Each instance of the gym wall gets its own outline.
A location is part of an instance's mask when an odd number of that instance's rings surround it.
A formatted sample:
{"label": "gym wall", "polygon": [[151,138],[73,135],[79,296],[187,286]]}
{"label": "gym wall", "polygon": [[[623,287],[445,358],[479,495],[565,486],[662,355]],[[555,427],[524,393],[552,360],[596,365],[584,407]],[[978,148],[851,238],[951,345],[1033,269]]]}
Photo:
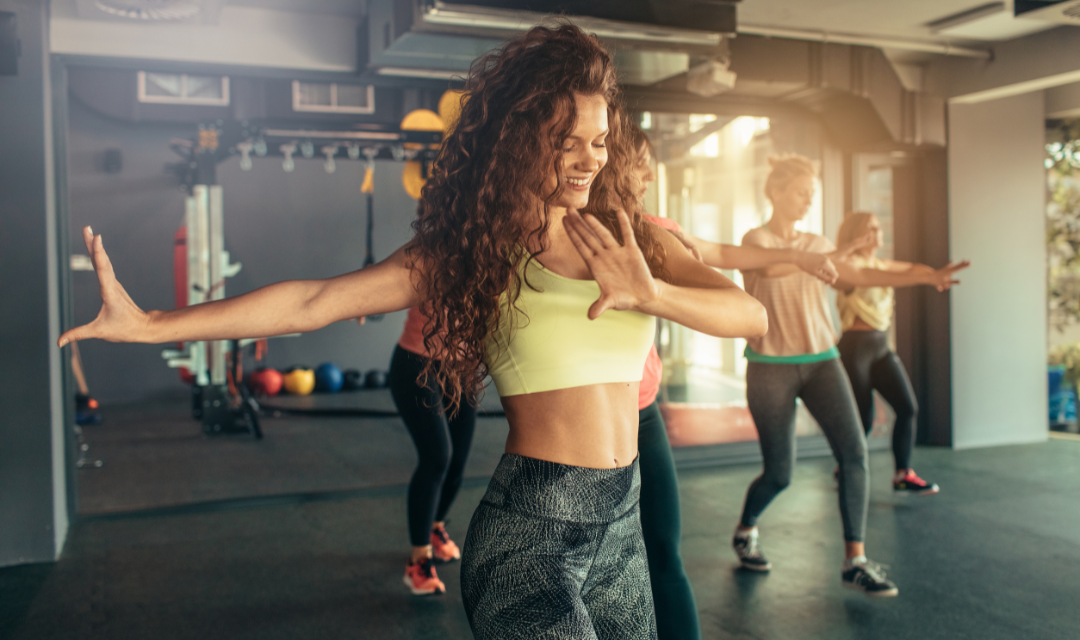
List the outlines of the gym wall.
{"label": "gym wall", "polygon": [[[194,126],[126,123],[103,116],[76,100],[71,100],[69,120],[70,222],[74,253],[84,253],[78,233],[88,224],[102,235],[118,277],[137,304],[146,309],[174,308],[173,235],[183,221],[184,193],[164,166],[179,159],[168,147],[170,137],[191,138]],[[360,162],[338,160],[335,174],[326,174],[320,159],[297,158],[294,172],[284,173],[280,158],[253,158],[253,170],[241,171],[237,157],[220,164],[217,176],[224,191],[225,247],[244,268],[226,283],[226,295],[236,295],[285,279],[327,277],[360,268],[364,257],[365,200],[359,190],[364,171]],[[102,402],[115,403],[187,394],[176,371],[168,368],[160,354],[168,345],[109,344],[93,341],[81,345],[85,371],[92,394]],[[301,337],[272,339],[266,364],[276,368],[333,361],[343,368],[385,369],[403,325],[404,311],[361,327],[346,321]],[[411,236],[410,226],[417,204],[401,188],[402,163],[378,162],[375,171],[375,257],[382,260]],[[76,271],[72,277],[75,323],[91,321],[101,305],[94,273]],[[106,173],[103,164],[106,149],[119,149],[123,163],[120,173]]]}

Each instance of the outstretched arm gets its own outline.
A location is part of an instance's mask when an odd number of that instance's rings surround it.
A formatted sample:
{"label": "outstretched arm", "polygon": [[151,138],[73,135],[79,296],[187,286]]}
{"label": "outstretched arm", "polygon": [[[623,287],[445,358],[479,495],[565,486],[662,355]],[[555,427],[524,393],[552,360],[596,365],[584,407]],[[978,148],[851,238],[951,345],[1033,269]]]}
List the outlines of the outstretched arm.
{"label": "outstretched arm", "polygon": [[935,287],[939,291],[945,291],[961,281],[954,279],[955,274],[969,266],[970,261],[951,262],[939,269],[934,269],[925,265],[887,261],[885,269],[859,268],[848,261],[840,260],[835,263],[841,276],[834,286],[841,290],[849,290],[855,287],[892,287],[896,288],[923,285]]}
{"label": "outstretched arm", "polygon": [[601,298],[590,308],[589,317],[595,319],[609,309],[624,310],[632,309],[674,321],[694,330],[718,337],[755,337],[763,335],[767,329],[767,315],[761,304],[725,277],[696,260],[671,234],[658,233],[657,237],[667,252],[666,266],[672,281],[666,282],[653,278],[635,240],[633,231],[624,212],[617,212],[625,244],[621,246],[611,233],[591,215],[581,216],[572,211],[564,219],[568,234],[601,288]]}
{"label": "outstretched arm", "polygon": [[820,279],[827,284],[832,284],[839,276],[832,261],[847,256],[854,249],[863,245],[853,244],[828,254],[788,249],[776,249],[745,245],[733,245],[710,242],[688,234],[672,231],[670,233],[678,239],[705,264],[718,269],[763,270],[767,277],[779,277],[802,271]]}
{"label": "outstretched arm", "polygon": [[404,309],[416,304],[422,299],[417,290],[414,271],[403,247],[382,262],[362,270],[327,279],[287,281],[267,286],[243,295],[168,311],[144,311],[137,306],[117,280],[99,234],[95,236],[87,226],[83,235],[99,279],[102,307],[96,319],[90,323],[67,331],[59,339],[59,346],[78,340],[94,338],[115,342],[159,343],[181,341],[234,339],[270,336],[315,330],[336,321]]}

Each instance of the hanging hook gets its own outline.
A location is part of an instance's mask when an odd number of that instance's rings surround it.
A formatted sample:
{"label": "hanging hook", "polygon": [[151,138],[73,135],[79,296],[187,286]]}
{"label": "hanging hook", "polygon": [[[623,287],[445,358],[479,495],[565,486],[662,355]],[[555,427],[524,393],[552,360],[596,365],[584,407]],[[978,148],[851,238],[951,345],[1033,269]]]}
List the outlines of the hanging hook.
{"label": "hanging hook", "polygon": [[236,147],[241,155],[240,164],[241,170],[248,171],[252,169],[252,162],[250,155],[254,145],[251,141],[244,141],[237,144]]}
{"label": "hanging hook", "polygon": [[326,157],[324,164],[324,170],[328,173],[334,173],[336,170],[336,164],[334,158],[338,151],[338,146],[335,144],[323,146],[321,150]]}
{"label": "hanging hook", "polygon": [[293,154],[297,151],[297,146],[295,142],[291,142],[280,145],[280,151],[284,154],[283,169],[286,172],[292,172],[295,167],[295,163],[293,159]]}

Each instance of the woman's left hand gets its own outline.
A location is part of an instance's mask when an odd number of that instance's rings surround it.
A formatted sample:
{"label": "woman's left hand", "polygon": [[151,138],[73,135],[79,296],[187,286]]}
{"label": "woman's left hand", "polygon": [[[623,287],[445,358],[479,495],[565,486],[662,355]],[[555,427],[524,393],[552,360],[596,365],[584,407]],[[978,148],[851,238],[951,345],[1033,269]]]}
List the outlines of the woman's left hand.
{"label": "woman's left hand", "polygon": [[590,214],[581,215],[576,211],[571,209],[564,218],[563,222],[569,237],[584,260],[601,290],[601,296],[589,309],[588,317],[594,320],[607,310],[630,310],[655,302],[660,296],[660,286],[652,276],[648,266],[638,246],[628,216],[620,209],[616,213],[624,242],[622,246],[605,226]]}

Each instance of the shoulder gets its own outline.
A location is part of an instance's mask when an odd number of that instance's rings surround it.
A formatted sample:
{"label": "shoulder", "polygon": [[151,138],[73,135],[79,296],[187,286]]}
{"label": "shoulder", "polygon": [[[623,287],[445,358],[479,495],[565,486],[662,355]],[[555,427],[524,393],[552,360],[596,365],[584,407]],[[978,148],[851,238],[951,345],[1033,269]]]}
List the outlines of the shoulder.
{"label": "shoulder", "polygon": [[749,230],[745,233],[741,241],[742,245],[763,246],[767,246],[772,238],[772,234],[763,226]]}
{"label": "shoulder", "polygon": [[811,233],[804,233],[802,238],[804,247],[804,250],[819,253],[828,253],[834,251],[836,248],[833,242],[824,236]]}
{"label": "shoulder", "polygon": [[653,224],[665,229],[675,231],[681,231],[681,228],[679,224],[669,218],[645,215],[643,218]]}

